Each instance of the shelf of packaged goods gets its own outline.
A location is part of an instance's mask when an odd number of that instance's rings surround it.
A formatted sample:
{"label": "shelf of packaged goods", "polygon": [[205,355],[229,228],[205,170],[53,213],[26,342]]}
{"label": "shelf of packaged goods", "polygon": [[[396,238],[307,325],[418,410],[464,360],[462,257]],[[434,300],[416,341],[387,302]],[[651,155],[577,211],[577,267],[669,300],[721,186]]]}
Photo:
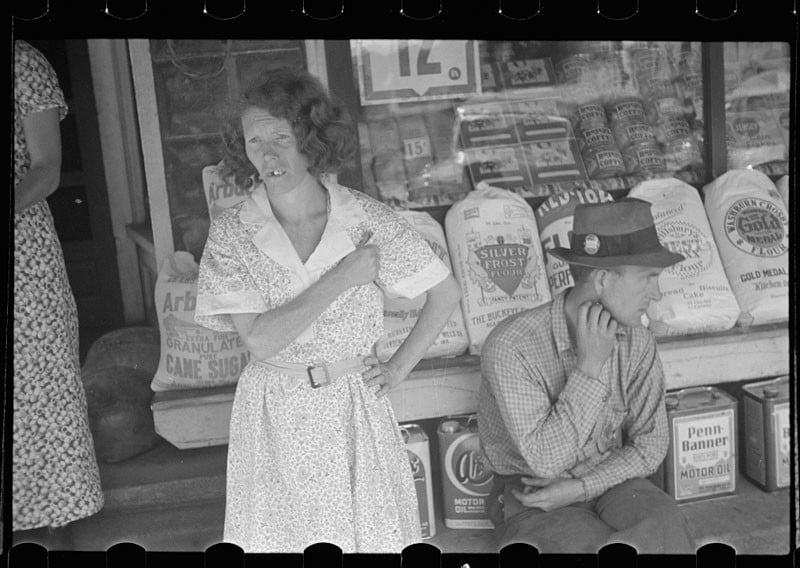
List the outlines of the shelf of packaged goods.
{"label": "shelf of packaged goods", "polygon": [[[772,377],[789,374],[789,341],[788,326],[785,322],[746,329],[738,328],[721,333],[658,339],[658,344],[668,390],[689,387]],[[402,422],[475,412],[477,408],[480,374],[479,357],[466,355],[460,357],[423,360],[406,380],[389,395],[398,421]],[[235,386],[161,392],[154,394],[152,405],[156,430],[161,436],[179,448],[194,448],[227,443],[229,421]]]}

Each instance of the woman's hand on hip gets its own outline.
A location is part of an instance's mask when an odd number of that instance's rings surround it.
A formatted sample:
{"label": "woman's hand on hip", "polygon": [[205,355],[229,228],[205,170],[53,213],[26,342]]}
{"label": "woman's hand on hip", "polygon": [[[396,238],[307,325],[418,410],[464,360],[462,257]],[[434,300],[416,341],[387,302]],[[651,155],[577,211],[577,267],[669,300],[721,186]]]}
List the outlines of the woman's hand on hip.
{"label": "woman's hand on hip", "polygon": [[386,395],[396,386],[406,378],[406,375],[393,365],[391,361],[382,362],[372,354],[364,359],[364,364],[369,368],[361,374],[367,387],[374,387],[379,386],[376,392],[376,396],[381,397]]}

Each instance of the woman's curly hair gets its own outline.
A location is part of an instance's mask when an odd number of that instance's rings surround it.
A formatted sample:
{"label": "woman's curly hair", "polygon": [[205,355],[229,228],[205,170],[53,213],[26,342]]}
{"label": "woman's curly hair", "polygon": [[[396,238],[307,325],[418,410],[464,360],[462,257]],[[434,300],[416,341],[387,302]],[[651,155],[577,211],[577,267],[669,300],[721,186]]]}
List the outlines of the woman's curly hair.
{"label": "woman's curly hair", "polygon": [[297,70],[284,67],[266,71],[244,93],[241,99],[228,105],[221,134],[223,161],[221,174],[226,177],[233,176],[238,185],[245,187],[261,180],[258,172],[248,159],[246,153],[241,118],[246,109],[255,108],[265,110],[274,117],[286,119],[291,125],[298,144],[298,149],[309,161],[309,172],[316,176],[326,173],[335,173],[354,159],[357,147],[354,129],[346,110],[342,104],[328,95],[320,81],[304,70]]}

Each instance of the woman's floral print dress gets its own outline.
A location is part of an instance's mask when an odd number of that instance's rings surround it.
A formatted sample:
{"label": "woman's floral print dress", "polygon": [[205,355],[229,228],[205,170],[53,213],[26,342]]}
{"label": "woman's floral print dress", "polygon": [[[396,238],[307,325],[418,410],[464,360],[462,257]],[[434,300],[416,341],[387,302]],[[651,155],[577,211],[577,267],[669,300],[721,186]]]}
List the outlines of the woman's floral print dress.
{"label": "woman's floral print dress", "polygon": [[[360,372],[344,376],[314,390],[308,380],[293,378],[252,361],[240,376],[232,410],[228,456],[224,540],[241,546],[246,552],[297,552],[316,542],[331,542],[346,552],[397,552],[420,539],[417,500],[405,447],[388,397],[379,398],[364,384]],[[306,365],[319,361],[333,362],[368,354],[383,332],[383,293],[414,297],[446,278],[449,271],[415,230],[389,208],[357,191],[328,182],[329,204],[328,222],[318,247],[303,264],[279,223],[273,217],[264,185],[257,186],[250,199],[222,213],[213,223],[200,266],[196,318],[199,323],[218,330],[233,330],[230,313],[261,313],[290,301],[346,256],[366,234],[380,248],[381,262],[378,283],[350,288],[335,300],[306,331],[279,353],[275,360]]]}
{"label": "woman's floral print dress", "polygon": [[[85,395],[80,378],[77,309],[67,277],[61,248],[48,204],[44,200],[14,215],[14,272],[13,413],[12,508],[13,530],[27,530],[47,526],[58,527],[97,512],[104,504],[91,434],[89,429]],[[14,183],[19,183],[30,169],[30,157],[23,132],[23,118],[31,113],[57,108],[62,120],[68,111],[54,71],[41,53],[25,42],[15,41],[14,80]]]}

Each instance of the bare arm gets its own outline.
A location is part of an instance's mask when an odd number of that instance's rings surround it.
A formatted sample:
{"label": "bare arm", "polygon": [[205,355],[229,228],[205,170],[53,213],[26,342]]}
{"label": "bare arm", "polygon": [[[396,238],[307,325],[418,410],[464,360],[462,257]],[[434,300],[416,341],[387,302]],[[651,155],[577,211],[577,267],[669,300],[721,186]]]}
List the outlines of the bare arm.
{"label": "bare arm", "polygon": [[15,196],[14,211],[18,213],[39,202],[54,192],[58,187],[60,180],[61,158],[61,144],[58,109],[54,108],[24,116],[23,127],[27,147],[31,158],[31,166],[24,179],[15,186]]}
{"label": "bare arm", "polygon": [[234,326],[252,355],[259,360],[267,359],[274,356],[293,341],[321,315],[325,310],[338,296],[351,287],[371,282],[377,275],[379,258],[378,249],[374,244],[359,247],[347,256],[335,267],[325,274],[315,283],[292,300],[278,307],[259,314],[230,314]]}
{"label": "bare arm", "polygon": [[366,359],[365,364],[373,366],[363,374],[367,385],[371,386],[381,384],[381,388],[377,391],[377,396],[383,396],[405,379],[421,359],[428,348],[436,339],[461,298],[461,289],[451,274],[427,291],[427,298],[416,323],[405,340],[391,358],[386,363],[381,363],[373,356]]}

